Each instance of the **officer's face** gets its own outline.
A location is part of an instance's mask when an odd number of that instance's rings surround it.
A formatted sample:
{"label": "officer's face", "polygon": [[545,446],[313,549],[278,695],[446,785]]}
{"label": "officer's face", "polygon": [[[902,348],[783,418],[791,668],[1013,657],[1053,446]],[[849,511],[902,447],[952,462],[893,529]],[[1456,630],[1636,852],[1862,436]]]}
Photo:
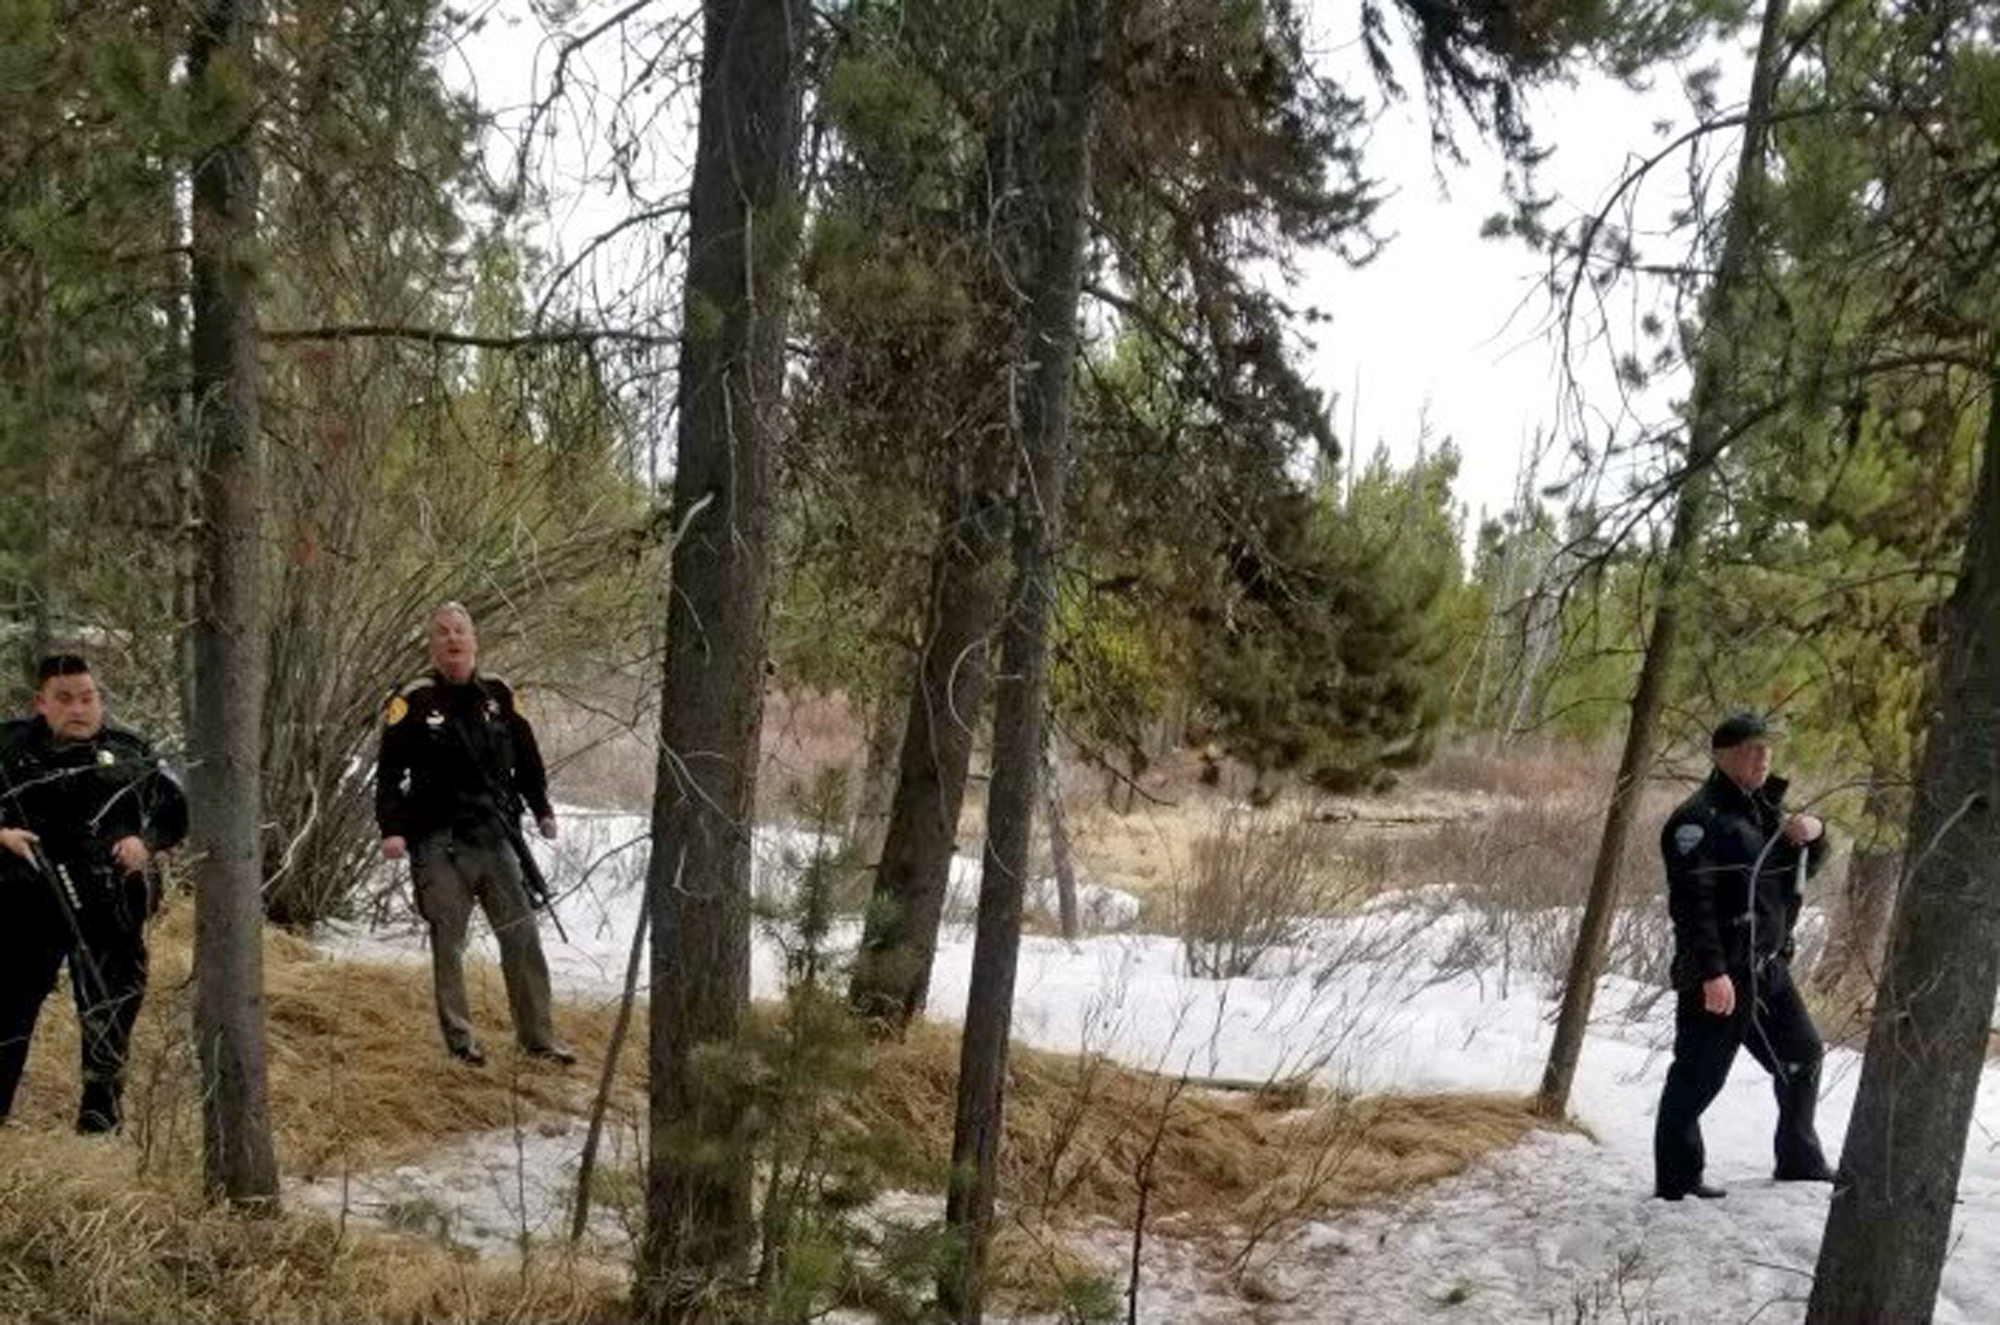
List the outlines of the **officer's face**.
{"label": "officer's face", "polygon": [[1760,740],[1749,740],[1715,752],[1715,762],[1744,791],[1754,791],[1761,787],[1768,778],[1771,764],[1771,751],[1768,743]]}
{"label": "officer's face", "polygon": [[86,674],[51,677],[41,684],[35,693],[35,709],[58,739],[72,741],[88,740],[97,735],[103,724],[102,700],[93,676]]}
{"label": "officer's face", "polygon": [[478,648],[476,633],[470,618],[458,612],[447,612],[434,617],[430,624],[429,644],[432,663],[440,674],[449,680],[462,681],[469,678],[475,668]]}

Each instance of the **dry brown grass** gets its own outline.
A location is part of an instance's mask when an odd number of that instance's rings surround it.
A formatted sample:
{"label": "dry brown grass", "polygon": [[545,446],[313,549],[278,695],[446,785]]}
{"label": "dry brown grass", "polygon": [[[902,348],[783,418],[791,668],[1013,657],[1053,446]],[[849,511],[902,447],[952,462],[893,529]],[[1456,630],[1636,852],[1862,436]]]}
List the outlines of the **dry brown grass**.
{"label": "dry brown grass", "polygon": [[343,1231],[328,1217],[288,1214],[272,1219],[238,1218],[203,1206],[188,1183],[133,1179],[129,1151],[106,1141],[10,1129],[0,1134],[0,1317],[17,1321],[580,1322],[628,1320],[622,1279],[598,1265],[544,1256],[531,1273],[475,1265],[433,1244]]}
{"label": "dry brown grass", "polygon": [[[1157,1216],[1224,1228],[1284,1206],[1302,1212],[1354,1204],[1452,1175],[1541,1125],[1522,1098],[1489,1096],[1327,1098],[1297,1109],[1291,1097],[1176,1089],[1174,1081],[1109,1063],[1017,1047],[1010,1055],[1005,1142],[1002,1148],[1002,1197],[1015,1206],[1055,1215],[1129,1221],[1133,1214],[1140,1162],[1160,1131],[1152,1175],[1152,1208]],[[949,1031],[926,1025],[914,1028],[905,1042],[878,1048],[871,1091],[852,1105],[857,1122],[909,1137],[923,1172],[940,1182],[949,1162],[958,1042]]]}
{"label": "dry brown grass", "polygon": [[[1251,1095],[1190,1091],[1170,1100],[1171,1081],[1108,1062],[1017,1048],[1011,1058],[1003,1196],[1012,1203],[1118,1218],[1129,1213],[1138,1158],[1164,1111],[1167,1121],[1155,1170],[1155,1208],[1230,1214],[1298,1177],[1303,1160],[1337,1147],[1342,1161],[1316,1197],[1334,1206],[1448,1175],[1536,1125],[1520,1101],[1483,1097],[1325,1099],[1303,1109],[1296,1094]],[[588,1066],[564,1071],[501,1053],[483,1070],[449,1060],[438,1045],[426,968],[328,961],[297,940],[272,930],[267,939],[271,1107],[283,1168],[299,1178],[405,1163],[453,1139],[545,1115],[580,1113],[596,1078]],[[187,920],[177,917],[154,931],[157,985],[135,1045],[130,1125],[136,1134],[152,1129],[154,1171],[192,1177],[199,1129],[194,1076],[180,1030],[185,1024]],[[851,1105],[856,1122],[912,1139],[912,1166],[897,1177],[916,1188],[941,1187],[948,1160],[958,1047],[955,1032],[924,1024],[902,1042],[875,1046],[868,1091]],[[74,1021],[52,998],[16,1112],[25,1130],[59,1133],[75,1107]],[[613,1008],[567,1003],[558,1012],[559,1026],[589,1064],[604,1053]],[[641,1105],[645,1032],[642,1013],[624,1060],[617,1109],[630,1118]],[[475,1014],[489,1028],[506,1025],[497,972],[474,965]]]}
{"label": "dry brown grass", "polygon": [[590,681],[565,695],[545,687],[524,691],[523,700],[550,771],[553,790],[559,801],[593,808],[643,811],[651,802],[656,764],[657,677],[648,684],[626,677],[608,677]]}
{"label": "dry brown grass", "polygon": [[[642,680],[612,675],[579,682],[561,694],[551,687],[538,687],[523,693],[560,801],[595,808],[643,812],[650,806],[656,767],[657,677]],[[829,767],[847,768],[858,782],[864,757],[864,716],[844,695],[774,690],[767,692],[762,730],[763,765],[760,771],[760,817],[784,817],[789,789]]]}
{"label": "dry brown grass", "polygon": [[[1341,877],[1340,896],[1361,897],[1387,891],[1479,882],[1526,908],[1575,904],[1582,899],[1614,769],[1595,752],[1552,746],[1497,757],[1456,749],[1382,796],[1326,796],[1295,787],[1261,812],[1260,819],[1305,819],[1319,851]],[[1185,768],[1190,757],[1170,759],[1147,784],[1170,803],[1139,802],[1130,812],[1115,812],[1091,777],[1080,773],[1066,780],[1066,796],[1080,868],[1086,875],[1136,893],[1146,907],[1148,927],[1164,927],[1173,894],[1186,886],[1202,843],[1214,835],[1219,819],[1241,805],[1240,797],[1199,784]],[[1648,795],[1628,858],[1626,884],[1657,883],[1657,862],[1644,847],[1682,791],[1664,785]],[[962,839],[976,841],[980,820],[969,809]]]}
{"label": "dry brown grass", "polygon": [[[508,1051],[506,1002],[497,968],[469,962],[468,981],[475,1017],[495,1051],[485,1069],[472,1069],[446,1056],[437,1030],[428,967],[329,961],[298,938],[267,928],[265,949],[270,1105],[281,1166],[289,1175],[307,1178],[404,1162],[458,1136],[507,1126],[527,1116],[581,1112],[597,1079],[587,1068],[563,1070]],[[127,1103],[128,1131],[150,1167],[191,1173],[200,1129],[195,1065],[186,1033],[190,1015],[191,908],[183,901],[152,927],[152,986],[135,1035]],[[28,1127],[61,1128],[73,1115],[77,1089],[75,1024],[64,987],[46,1005],[14,1116]],[[607,1005],[569,1002],[557,1010],[558,1028],[588,1062],[602,1059],[615,1009]],[[621,1086],[629,1103],[643,1082],[643,1054],[628,1050]],[[633,1033],[643,1046],[643,1019]]]}
{"label": "dry brown grass", "polygon": [[[129,1131],[122,1140],[83,1142],[66,1131],[76,1092],[73,1018],[52,998],[12,1128],[0,1135],[0,1267],[0,1319],[185,1320],[619,1320],[623,1269],[538,1255],[532,1272],[482,1269],[428,1239],[338,1233],[330,1219],[293,1213],[262,1223],[226,1218],[199,1205],[197,1084],[187,1041],[189,920],[184,904],[154,930],[155,984],[135,1047]],[[1522,1101],[1494,1097],[1326,1099],[1184,1091],[1165,1079],[1105,1062],[1016,1049],[1012,1060],[1002,1190],[1014,1231],[996,1257],[1004,1297],[1023,1304],[1052,1301],[1089,1266],[1062,1246],[1063,1229],[1080,1219],[1131,1220],[1139,1165],[1158,1132],[1150,1205],[1157,1226],[1192,1236],[1264,1226],[1448,1177],[1538,1125]],[[426,968],[327,961],[298,940],[273,931],[266,939],[272,1117],[284,1170],[292,1177],[327,1176],[409,1162],[456,1138],[583,1110],[596,1072],[525,1063],[502,1051],[483,1071],[456,1065],[439,1047]],[[955,1034],[926,1024],[900,1043],[875,1046],[866,1090],[850,1104],[854,1124],[907,1139],[910,1154],[888,1183],[941,1192],[948,1162],[958,1047]],[[558,1025],[589,1063],[602,1057],[613,1009],[572,1003],[558,1009]],[[613,1126],[632,1128],[643,1115],[643,1021],[628,1047]],[[475,1016],[500,1041],[507,1021],[497,971],[473,966]]]}
{"label": "dry brown grass", "polygon": [[1497,750],[1483,748],[1483,743],[1456,743],[1448,746],[1409,780],[1416,786],[1434,790],[1481,794],[1517,800],[1607,792],[1616,771],[1617,751],[1612,748],[1588,748],[1561,742],[1516,742]]}

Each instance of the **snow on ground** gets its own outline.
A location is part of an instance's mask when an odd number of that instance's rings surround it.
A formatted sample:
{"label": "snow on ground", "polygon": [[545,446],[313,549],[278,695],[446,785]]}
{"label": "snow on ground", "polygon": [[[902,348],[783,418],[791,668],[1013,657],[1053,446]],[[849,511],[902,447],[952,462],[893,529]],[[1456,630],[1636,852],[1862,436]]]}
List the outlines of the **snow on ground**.
{"label": "snow on ground", "polygon": [[[1363,1322],[1750,1321],[1771,1325],[1800,1320],[1829,1195],[1824,1187],[1773,1184],[1769,1176],[1774,1107],[1766,1079],[1745,1056],[1706,1120],[1710,1178],[1732,1189],[1723,1203],[1650,1200],[1652,1122],[1671,1014],[1653,989],[1607,978],[1574,1088],[1573,1110],[1594,1137],[1546,1133],[1410,1197],[1312,1224],[1279,1237],[1253,1261],[1254,1303],[1224,1285],[1217,1247],[1150,1238],[1140,1292],[1145,1321]],[[1538,1080],[1547,1046],[1548,982],[1465,960],[1481,920],[1436,892],[1392,898],[1356,916],[1318,926],[1299,946],[1267,955],[1255,977],[1212,981],[1187,976],[1177,941],[1150,935],[1099,933],[1074,944],[1034,935],[1023,940],[1014,1025],[1019,1040],[1052,1050],[1099,1050],[1138,1067],[1256,1080],[1305,1074],[1353,1089],[1530,1091]],[[418,1169],[351,1177],[346,1204],[356,1214],[423,1228],[432,1214],[453,1240],[490,1251],[551,1239],[566,1222],[581,1126],[553,1123],[467,1140]],[[613,996],[621,983],[636,913],[643,819],[571,812],[562,844],[546,857],[572,943],[548,942],[555,980],[572,995]],[[1992,1321],[2000,1292],[2000,1072],[1987,1071],[1962,1180],[1961,1207],[1938,1308],[1938,1322]],[[967,994],[972,936],[962,924],[943,935],[932,987],[932,1015],[955,1020]],[[1820,1121],[1830,1156],[1838,1154],[1858,1077],[1858,1057],[1835,1050],[1828,1059]],[[343,956],[424,961],[422,934],[406,928],[336,932],[326,946]],[[770,899],[815,842],[808,834],[772,830],[758,836],[758,893]],[[776,993],[782,969],[775,944],[760,937],[752,959],[758,995]],[[1121,1279],[1130,1235],[1107,1228],[1091,1244]],[[1127,924],[1137,904],[1107,888],[1100,916]],[[338,1180],[309,1188],[310,1199],[338,1207]],[[954,878],[975,884],[976,862],[959,861]],[[593,1235],[616,1241],[618,1229],[600,1221]]]}

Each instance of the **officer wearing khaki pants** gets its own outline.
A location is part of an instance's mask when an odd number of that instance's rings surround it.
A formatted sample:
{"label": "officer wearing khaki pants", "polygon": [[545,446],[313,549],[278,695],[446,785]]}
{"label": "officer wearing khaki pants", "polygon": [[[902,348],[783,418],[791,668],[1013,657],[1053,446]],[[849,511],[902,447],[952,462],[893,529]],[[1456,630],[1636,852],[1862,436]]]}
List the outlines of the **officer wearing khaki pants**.
{"label": "officer wearing khaki pants", "polygon": [[429,927],[440,1029],[450,1054],[476,1066],[486,1061],[472,1024],[462,967],[468,927],[474,903],[483,910],[500,946],[503,973],[517,1041],[526,1053],[567,1065],[575,1054],[554,1035],[549,974],[511,829],[524,805],[533,812],[543,838],[555,838],[558,824],[548,799],[546,773],[532,729],[505,683],[477,672],[478,639],[468,611],[449,602],[431,614],[428,632],[432,672],[389,699],[377,768],[376,813],[386,860],[410,859],[418,910]]}

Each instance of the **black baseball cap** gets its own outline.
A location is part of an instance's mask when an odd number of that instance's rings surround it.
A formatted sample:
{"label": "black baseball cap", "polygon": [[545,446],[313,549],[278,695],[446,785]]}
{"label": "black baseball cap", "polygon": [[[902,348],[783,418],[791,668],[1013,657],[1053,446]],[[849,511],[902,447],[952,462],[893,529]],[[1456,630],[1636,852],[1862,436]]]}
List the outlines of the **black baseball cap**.
{"label": "black baseball cap", "polygon": [[1752,740],[1771,741],[1781,734],[1775,723],[1754,712],[1740,710],[1725,717],[1712,733],[1711,746],[1713,750],[1729,749]]}

